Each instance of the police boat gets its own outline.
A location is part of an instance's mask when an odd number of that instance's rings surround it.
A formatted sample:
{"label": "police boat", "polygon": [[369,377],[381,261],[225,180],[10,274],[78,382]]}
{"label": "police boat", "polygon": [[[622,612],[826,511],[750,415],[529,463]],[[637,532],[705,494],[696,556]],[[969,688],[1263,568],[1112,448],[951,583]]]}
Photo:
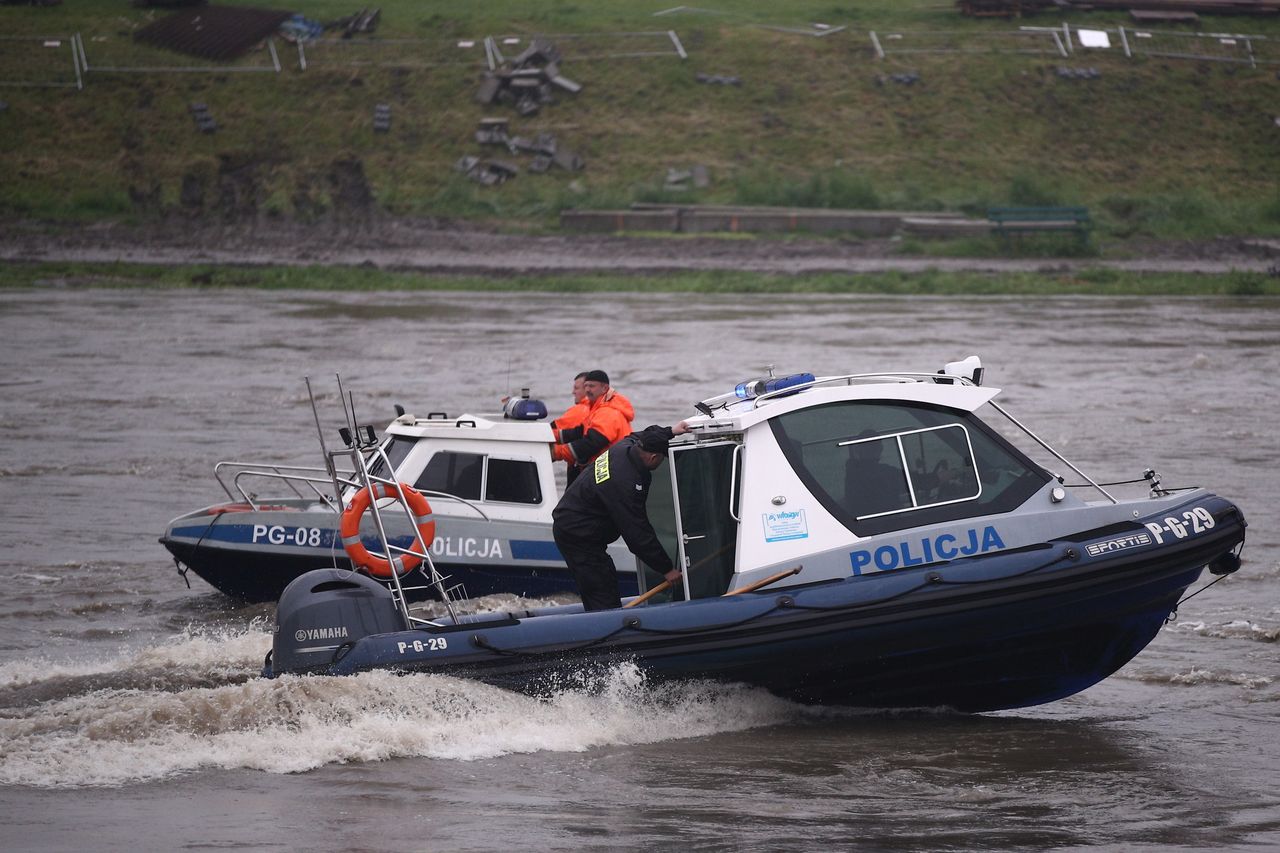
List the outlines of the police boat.
{"label": "police boat", "polygon": [[343,674],[379,669],[443,673],[537,694],[622,662],[633,662],[651,679],[708,679],[746,683],[804,703],[979,712],[1040,704],[1078,693],[1115,672],[1149,644],[1203,572],[1224,577],[1239,568],[1246,523],[1237,505],[1200,487],[1170,488],[1151,470],[1123,485],[1096,483],[995,402],[1000,391],[983,385],[982,362],[972,356],[934,373],[768,376],[699,403],[650,487],[649,515],[684,573],[674,588],[645,565],[635,567],[640,594],[618,609],[584,613],[580,604],[465,615],[451,605],[438,617],[410,610],[391,585],[333,568],[309,573],[290,584],[278,602],[274,640],[262,674]]}
{"label": "police boat", "polygon": [[[402,412],[386,427],[376,448],[363,442],[361,451],[372,477],[410,485],[421,514],[430,514],[425,545],[440,572],[472,597],[503,592],[536,599],[577,589],[551,536],[551,513],[558,499],[546,406],[523,389],[521,395],[508,400],[499,414],[449,416],[436,411],[423,418]],[[357,477],[355,464],[339,469],[222,460],[214,466],[215,479],[228,500],[174,518],[159,541],[170,551],[181,574],[191,571],[224,594],[249,602],[276,601],[290,582],[312,569],[352,569],[354,555],[364,563],[379,537],[373,521],[366,516],[355,530],[342,531],[343,510],[355,500],[368,505],[372,494]],[[393,511],[384,520],[391,545],[404,548],[414,544],[417,522]],[[409,600],[441,597],[428,575],[421,584],[405,586]],[[637,590],[633,570],[620,571],[619,583],[633,595]],[[377,561],[364,567],[385,579],[389,566]],[[612,549],[625,566],[630,556],[621,543]],[[351,428],[341,432],[353,441]]]}

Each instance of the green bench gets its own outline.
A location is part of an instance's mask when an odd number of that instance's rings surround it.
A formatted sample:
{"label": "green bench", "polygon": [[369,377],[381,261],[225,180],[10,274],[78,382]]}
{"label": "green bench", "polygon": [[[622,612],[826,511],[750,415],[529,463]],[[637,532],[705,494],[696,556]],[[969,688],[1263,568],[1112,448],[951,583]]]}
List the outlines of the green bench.
{"label": "green bench", "polygon": [[1082,240],[1087,238],[1092,222],[1087,207],[1051,207],[1047,206],[1023,207],[993,207],[988,209],[988,219],[992,224],[992,230],[1002,236],[1017,233],[1035,231],[1072,231]]}

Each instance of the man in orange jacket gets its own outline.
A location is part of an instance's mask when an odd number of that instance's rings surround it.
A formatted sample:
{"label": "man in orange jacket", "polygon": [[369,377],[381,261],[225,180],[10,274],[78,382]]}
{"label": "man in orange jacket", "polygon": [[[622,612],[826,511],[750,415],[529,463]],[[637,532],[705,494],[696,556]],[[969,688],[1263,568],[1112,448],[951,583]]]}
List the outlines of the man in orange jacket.
{"label": "man in orange jacket", "polygon": [[566,428],[561,426],[559,418],[553,425],[556,441],[553,450],[553,458],[569,463],[568,482],[572,482],[584,467],[615,443],[631,433],[631,423],[634,419],[634,410],[629,400],[611,388],[608,375],[602,369],[585,372],[583,386],[588,406],[586,417],[580,425]]}
{"label": "man in orange jacket", "polygon": [[580,426],[585,420],[589,410],[589,404],[584,387],[587,374],[585,371],[577,374],[573,380],[572,391],[573,405],[568,408],[565,413],[551,422],[552,428],[556,430],[570,429]]}
{"label": "man in orange jacket", "polygon": [[[573,404],[559,417],[552,421],[550,425],[558,437],[561,431],[574,429],[580,427],[585,421],[589,412],[590,402],[587,398],[584,386],[588,372],[584,371],[579,373],[574,377],[572,387]],[[572,482],[578,470],[572,461],[567,461],[568,482]]]}

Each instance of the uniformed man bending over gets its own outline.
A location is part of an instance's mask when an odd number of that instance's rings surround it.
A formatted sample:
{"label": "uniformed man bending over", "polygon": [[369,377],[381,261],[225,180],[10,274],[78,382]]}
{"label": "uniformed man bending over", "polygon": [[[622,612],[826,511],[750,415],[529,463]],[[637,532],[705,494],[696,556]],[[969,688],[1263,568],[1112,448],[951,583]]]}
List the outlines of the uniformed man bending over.
{"label": "uniformed man bending over", "polygon": [[684,421],[673,427],[650,426],[614,445],[569,486],[553,513],[553,533],[556,544],[573,574],[586,611],[621,607],[615,566],[606,547],[621,536],[632,553],[674,582],[680,577],[648,519],[645,506],[653,471],[663,463],[671,437],[688,431]]}

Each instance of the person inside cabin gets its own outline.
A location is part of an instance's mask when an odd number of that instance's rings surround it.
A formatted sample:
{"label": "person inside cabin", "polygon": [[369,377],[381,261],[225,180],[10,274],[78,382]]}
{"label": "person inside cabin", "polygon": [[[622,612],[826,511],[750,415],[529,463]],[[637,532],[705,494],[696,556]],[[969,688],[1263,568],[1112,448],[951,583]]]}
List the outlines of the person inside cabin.
{"label": "person inside cabin", "polygon": [[[572,392],[573,403],[562,415],[551,422],[552,429],[557,432],[577,428],[584,423],[589,412],[589,402],[585,390],[585,382],[588,372],[584,371],[577,374],[573,379]],[[576,476],[579,470],[572,462],[567,461],[567,483],[571,483]]]}
{"label": "person inside cabin", "polygon": [[568,482],[573,483],[580,473],[607,449],[631,433],[631,424],[634,419],[634,410],[629,400],[611,387],[608,375],[604,370],[586,371],[583,381],[583,389],[587,402],[587,414],[580,424],[566,428],[554,427],[555,443],[553,447],[553,458],[569,464]]}
{"label": "person inside cabin", "polygon": [[856,442],[846,446],[849,452],[845,470],[845,496],[844,505],[855,517],[859,517],[901,509],[907,505],[907,483],[903,469],[883,462],[884,450],[891,442],[875,438],[873,431],[865,430],[857,436]]}
{"label": "person inside cabin", "polygon": [[587,471],[569,486],[553,512],[553,537],[573,576],[587,612],[621,607],[615,564],[607,552],[607,546],[621,537],[630,551],[650,567],[664,574],[666,581],[676,582],[681,575],[660,541],[647,515],[646,506],[652,474],[666,458],[670,439],[689,430],[683,421],[673,427],[651,426],[620,441],[595,460]]}

